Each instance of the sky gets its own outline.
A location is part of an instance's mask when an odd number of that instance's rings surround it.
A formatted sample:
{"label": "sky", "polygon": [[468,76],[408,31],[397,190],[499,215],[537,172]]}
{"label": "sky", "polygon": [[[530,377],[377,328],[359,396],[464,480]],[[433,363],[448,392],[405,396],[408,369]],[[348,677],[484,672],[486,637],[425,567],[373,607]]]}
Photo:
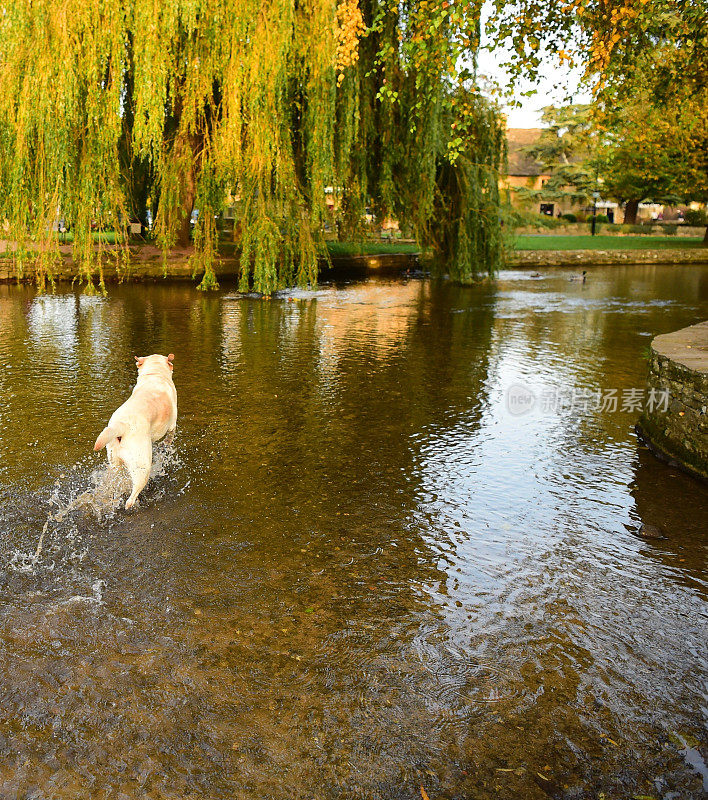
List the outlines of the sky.
{"label": "sky", "polygon": [[[521,128],[542,127],[541,112],[545,106],[565,103],[570,93],[573,102],[590,102],[590,94],[586,91],[578,91],[580,72],[576,70],[570,70],[567,65],[560,65],[556,62],[548,64],[547,74],[541,76],[535,84],[524,82],[519,88],[518,96],[520,101],[520,107],[513,107],[502,104],[508,118],[508,127]],[[503,86],[507,84],[506,74],[501,66],[504,60],[504,53],[499,51],[493,53],[482,50],[479,60],[479,73]],[[535,88],[535,93],[528,97],[520,97],[519,94]]]}
{"label": "sky", "polygon": [[[526,128],[541,127],[541,110],[546,106],[568,102],[569,95],[572,95],[572,102],[589,102],[591,98],[589,92],[577,90],[582,72],[578,69],[571,70],[566,63],[560,64],[556,56],[549,56],[546,65],[545,74],[541,75],[536,83],[524,82],[518,87],[517,95],[520,101],[520,107],[504,106],[508,120],[508,127]],[[478,68],[481,75],[489,78],[503,87],[507,85],[508,79],[501,65],[508,59],[508,50],[498,47],[495,51],[481,50],[479,57]],[[521,97],[519,93],[533,89],[537,92],[529,97]]]}

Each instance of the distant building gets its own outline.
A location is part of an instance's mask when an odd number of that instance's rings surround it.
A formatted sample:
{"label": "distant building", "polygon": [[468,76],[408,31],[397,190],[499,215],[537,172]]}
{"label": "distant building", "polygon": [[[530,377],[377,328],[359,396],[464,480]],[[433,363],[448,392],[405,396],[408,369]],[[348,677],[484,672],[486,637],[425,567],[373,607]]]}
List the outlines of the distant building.
{"label": "distant building", "polygon": [[524,151],[536,142],[542,133],[542,128],[507,128],[508,164],[507,175],[502,184],[503,188],[508,191],[510,200],[513,206],[520,207],[530,210],[531,203],[526,199],[518,195],[517,189],[541,190],[551,174],[542,172],[541,166]]}
{"label": "distant building", "polygon": [[[546,201],[530,199],[517,190],[522,189],[540,192],[551,177],[550,171],[544,171],[542,166],[526,153],[527,149],[537,141],[543,132],[543,128],[507,128],[508,158],[508,169],[506,177],[502,179],[500,188],[507,193],[511,205],[518,209],[556,217],[565,213],[587,213],[592,210],[584,204],[574,203],[568,199]],[[599,213],[615,212],[617,203],[598,200],[597,207]]]}

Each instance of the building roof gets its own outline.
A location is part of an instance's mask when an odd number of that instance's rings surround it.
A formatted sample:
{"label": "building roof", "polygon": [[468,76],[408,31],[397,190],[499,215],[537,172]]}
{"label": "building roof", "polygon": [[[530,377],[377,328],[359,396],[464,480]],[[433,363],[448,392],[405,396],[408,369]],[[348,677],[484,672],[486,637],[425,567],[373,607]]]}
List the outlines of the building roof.
{"label": "building roof", "polygon": [[507,128],[508,158],[508,176],[537,176],[542,174],[542,167],[523,151],[538,140],[543,130],[542,128]]}

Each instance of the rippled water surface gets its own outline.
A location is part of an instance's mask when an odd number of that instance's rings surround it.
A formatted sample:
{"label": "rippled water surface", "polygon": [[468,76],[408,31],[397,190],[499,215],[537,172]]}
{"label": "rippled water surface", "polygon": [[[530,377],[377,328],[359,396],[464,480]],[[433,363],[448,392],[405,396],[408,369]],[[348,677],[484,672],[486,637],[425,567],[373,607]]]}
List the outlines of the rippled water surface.
{"label": "rippled water surface", "polygon": [[[639,413],[621,400],[644,385],[650,338],[708,317],[708,268],[644,267],[593,269],[588,285],[569,283],[566,272],[503,273],[497,283],[465,288],[419,280],[372,279],[264,300],[240,297],[228,289],[206,296],[185,285],[113,287],[106,300],[65,292],[38,298],[29,288],[0,288],[0,798],[243,798],[372,798],[698,798],[707,787],[708,490],[640,449],[632,428]],[[175,444],[157,449],[153,478],[132,513],[123,511],[124,481],[108,473],[92,442],[135,382],[134,355],[174,351],[180,416]],[[516,384],[534,393],[536,406],[517,416],[507,410],[507,390]],[[617,410],[597,408],[588,393],[615,389],[620,399]],[[657,527],[663,538],[638,537],[641,524]]]}

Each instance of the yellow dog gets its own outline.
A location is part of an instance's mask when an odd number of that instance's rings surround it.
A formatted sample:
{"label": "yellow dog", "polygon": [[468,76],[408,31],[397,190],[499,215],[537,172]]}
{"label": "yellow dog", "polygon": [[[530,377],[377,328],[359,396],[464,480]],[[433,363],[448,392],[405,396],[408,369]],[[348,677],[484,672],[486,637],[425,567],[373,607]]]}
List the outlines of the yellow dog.
{"label": "yellow dog", "polygon": [[172,377],[174,354],[170,353],[167,357],[156,354],[145,357],[136,357],[138,378],[130,398],[115,411],[94,444],[94,450],[98,451],[106,446],[109,463],[116,466],[125,465],[132,482],[132,491],[126,502],[126,510],[134,505],[138,495],[148,482],[152,463],[152,444],[167,434],[169,442],[173,439],[177,417],[177,396]]}

